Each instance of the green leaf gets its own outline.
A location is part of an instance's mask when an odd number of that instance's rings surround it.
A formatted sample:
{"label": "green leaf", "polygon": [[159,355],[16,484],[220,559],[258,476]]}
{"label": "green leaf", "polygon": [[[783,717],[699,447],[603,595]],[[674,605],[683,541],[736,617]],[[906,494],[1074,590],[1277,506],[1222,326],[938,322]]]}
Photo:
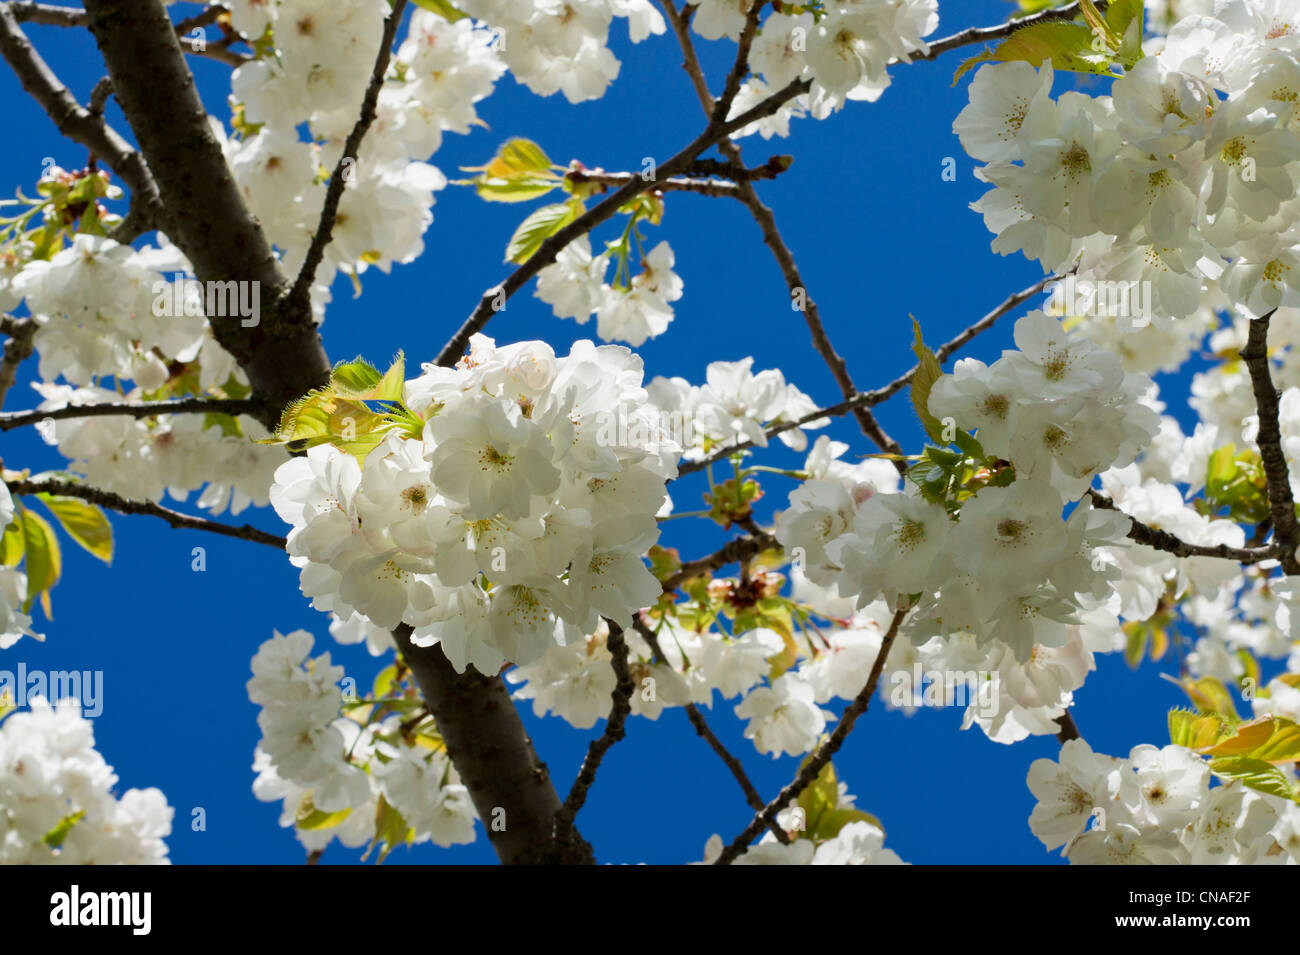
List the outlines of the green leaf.
{"label": "green leaf", "polygon": [[337,825],[346,819],[351,814],[351,808],[346,808],[340,811],[328,813],[315,808],[310,793],[302,799],[295,816],[295,824],[298,828],[310,831],[330,828]]}
{"label": "green leaf", "polygon": [[1107,52],[1093,49],[1094,32],[1085,24],[1071,21],[1049,21],[1030,24],[1018,30],[992,50],[987,50],[961,64],[954,76],[953,85],[967,72],[980,63],[1023,61],[1040,68],[1045,61],[1050,61],[1055,70],[1099,74],[1110,74],[1110,58]]}
{"label": "green leaf", "polygon": [[413,0],[417,5],[438,15],[448,22],[455,22],[468,16],[445,0]]}
{"label": "green leaf", "polygon": [[1116,60],[1128,69],[1144,56],[1142,45],[1145,9],[1143,0],[1113,0],[1106,12],[1106,21],[1112,33],[1120,39]]}
{"label": "green leaf", "polygon": [[400,812],[381,795],[376,813],[375,834],[362,859],[377,845],[381,846],[376,864],[382,863],[393,848],[404,844],[408,845],[414,840],[414,832],[409,826]]}
{"label": "green leaf", "polygon": [[514,202],[525,201],[545,194],[562,183],[562,177],[554,173],[552,161],[539,146],[530,140],[518,138],[507,142],[486,166],[478,167],[462,167],[464,171],[480,173],[473,180],[459,180],[456,184],[473,185],[481,197],[490,201]]}
{"label": "green leaf", "polygon": [[21,561],[24,550],[24,535],[21,521],[16,519],[5,528],[3,534],[0,538],[0,566],[15,566]]}
{"label": "green leaf", "polygon": [[41,492],[38,497],[53,514],[67,534],[84,549],[106,564],[111,564],[114,546],[112,527],[105,514],[98,506],[78,498],[57,496]]}
{"label": "green leaf", "polygon": [[1225,778],[1241,780],[1245,785],[1253,789],[1290,800],[1297,801],[1297,796],[1285,774],[1276,766],[1261,760],[1245,757],[1218,757],[1210,761],[1209,766],[1212,772]]}
{"label": "green leaf", "polygon": [[1300,726],[1293,721],[1280,717],[1263,717],[1236,726],[1236,732],[1231,736],[1201,750],[1208,756],[1247,757],[1268,763],[1289,763],[1300,760]]}
{"label": "green leaf", "polygon": [[30,510],[24,510],[22,517],[24,535],[25,569],[27,576],[27,590],[24,612],[29,610],[38,594],[46,617],[52,619],[49,596],[49,591],[57,582],[61,574],[61,554],[56,535],[48,522]]}
{"label": "green leaf", "polygon": [[546,240],[575,219],[584,211],[584,206],[576,199],[567,202],[543,206],[535,210],[526,217],[512,235],[506,250],[506,262],[522,264],[534,255]]}
{"label": "green leaf", "polygon": [[1168,721],[1171,743],[1195,750],[1201,750],[1231,736],[1233,730],[1214,714],[1200,714],[1184,709],[1172,709],[1168,716]]}
{"label": "green leaf", "polygon": [[50,830],[42,838],[42,842],[53,850],[60,847],[73,827],[86,815],[83,809],[65,816]]}
{"label": "green leaf", "polygon": [[1231,693],[1223,683],[1215,677],[1207,676],[1196,679],[1189,677],[1174,679],[1166,674],[1165,677],[1180,686],[1199,710],[1203,713],[1216,715],[1230,723],[1237,723],[1240,718],[1236,712]]}
{"label": "green leaf", "polygon": [[943,426],[928,408],[929,395],[934,384],[942,375],[942,370],[934,354],[925,346],[919,322],[912,317],[915,339],[912,349],[918,358],[918,367],[912,378],[910,390],[913,406],[926,432],[933,441],[948,444],[943,439]]}

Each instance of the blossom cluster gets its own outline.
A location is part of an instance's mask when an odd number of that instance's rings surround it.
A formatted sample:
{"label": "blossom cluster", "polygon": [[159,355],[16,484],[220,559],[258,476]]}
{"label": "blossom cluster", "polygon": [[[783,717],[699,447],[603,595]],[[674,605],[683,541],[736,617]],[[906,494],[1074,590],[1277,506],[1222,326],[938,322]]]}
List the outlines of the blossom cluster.
{"label": "blossom cluster", "polygon": [[777,525],[777,536],[788,551],[803,558],[809,579],[856,599],[859,608],[881,598],[892,608],[909,595],[920,595],[911,626],[946,636],[969,633],[981,647],[1005,644],[1023,664],[1038,647],[1063,647],[1080,612],[1100,608],[1110,596],[1112,577],[1094,549],[1124,539],[1127,521],[1079,502],[1066,518],[1062,506],[1079,498],[1099,471],[1131,461],[1156,429],[1156,414],[1140,402],[1150,384],[1142,376],[1124,373],[1116,356],[1067,335],[1057,321],[1035,311],[1016,324],[1018,351],[1008,352],[992,367],[968,358],[934,384],[929,409],[953,428],[974,429],[986,455],[1014,468],[1013,483],[988,482],[960,504],[960,517],[954,520],[947,503],[921,493],[877,493],[870,487],[849,489],[833,482],[810,480],[794,491]]}
{"label": "blossom cluster", "polygon": [[94,746],[93,724],[81,715],[79,705],[70,699],[53,706],[39,698],[31,700],[29,710],[9,714],[0,725],[0,863],[10,865],[37,864],[166,864],[173,811],[159,789],[129,789],[117,798],[112,792],[119,778]]}
{"label": "blossom cluster", "polygon": [[1300,864],[1300,806],[1283,798],[1254,790],[1235,780],[1211,786],[1211,770],[1203,758],[1185,746],[1138,745],[1125,760],[1096,753],[1083,740],[1070,740],[1063,745],[1058,761],[1039,759],[1031,765],[1027,782],[1037,801],[1029,820],[1030,828],[1049,850],[1059,847],[1072,864]]}
{"label": "blossom cluster", "polygon": [[1070,91],[1052,98],[1053,66],[1014,62],[981,67],[970,87],[970,102],[953,124],[966,152],[987,164],[977,174],[995,187],[974,205],[996,237],[992,248],[1003,255],[1019,251],[1060,273],[1076,268],[1079,281],[1110,284],[1116,292],[1108,309],[1157,346],[1172,335],[1174,351],[1187,352],[1169,322],[1198,312],[1204,292],[1215,285],[1246,315],[1259,315],[1279,305],[1300,305],[1300,235],[1296,231],[1300,153],[1295,89],[1300,88],[1300,35],[1294,28],[1294,5],[1270,0],[1222,0],[1211,15],[1184,16],[1100,97]]}
{"label": "blossom cluster", "polygon": [[[481,673],[496,673],[504,662],[531,663],[572,630],[592,633],[603,616],[627,627],[632,610],[655,602],[661,587],[641,559],[659,536],[655,516],[667,501],[665,486],[680,452],[665,436],[642,387],[642,362],[624,348],[579,342],[561,359],[541,341],[498,347],[488,338],[476,335],[467,356],[453,369],[431,365],[404,386],[403,405],[424,422],[418,435],[394,429],[360,460],[330,444],[321,444],[278,468],[270,499],[279,516],[292,525],[287,549],[314,606],[346,620],[356,613],[384,629],[410,624],[415,645],[439,644],[459,670],[472,663]],[[628,434],[646,436],[649,448],[630,439]]]}
{"label": "blossom cluster", "polygon": [[402,714],[395,711],[379,719],[343,692],[344,668],[331,664],[328,652],[312,658],[313,636],[302,630],[283,635],[277,633],[261,645],[252,660],[253,677],[247,683],[250,700],[262,707],[257,720],[263,736],[256,750],[254,793],[260,801],[283,801],[282,826],[295,826],[296,837],[311,851],[321,850],[335,838],[353,849],[393,835],[377,830],[380,811],[400,813],[398,841],[416,844],[430,841],[442,847],[474,841],[477,814],[466,790],[430,725],[412,740],[401,732]]}

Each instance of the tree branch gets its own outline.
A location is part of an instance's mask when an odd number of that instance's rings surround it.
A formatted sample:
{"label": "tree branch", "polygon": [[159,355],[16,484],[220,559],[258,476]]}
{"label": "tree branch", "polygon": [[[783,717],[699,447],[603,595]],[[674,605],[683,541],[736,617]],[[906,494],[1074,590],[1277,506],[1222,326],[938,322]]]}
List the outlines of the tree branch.
{"label": "tree branch", "polygon": [[403,623],[392,634],[435,720],[448,752],[470,795],[501,862],[509,864],[594,864],[594,853],[578,832],[573,828],[560,839],[555,820],[562,807],[545,765],[537,756],[502,679],[483,676],[471,667],[463,674],[457,673],[439,646],[417,647],[410,642],[411,628]]}
{"label": "tree branch", "polygon": [[775,820],[778,814],[812,782],[839,749],[858,719],[866,710],[877,685],[887,657],[908,610],[899,610],[895,614],[885,635],[865,685],[846,709],[829,737],[803,765],[793,781],[776,796],[724,850],[714,864],[728,865],[746,851],[751,841]]}
{"label": "tree branch", "polygon": [[152,417],[163,414],[196,413],[216,413],[232,415],[257,415],[265,409],[263,403],[250,399],[230,399],[206,397],[196,397],[177,400],[116,404],[68,405],[58,408],[0,414],[0,432],[46,420],[58,420],[90,417],[125,416],[136,418]]}
{"label": "tree branch", "polygon": [[[1234,548],[1225,544],[1213,545],[1203,545],[1191,544],[1164,530],[1152,527],[1126,514],[1132,524],[1127,537],[1142,545],[1180,557],[1208,557],[1225,559],[1244,564],[1255,564],[1265,560],[1279,558],[1284,551],[1276,543],[1262,547],[1246,548]],[[1122,513],[1111,498],[1090,488],[1088,494],[1095,507]]]}
{"label": "tree branch", "polygon": [[[655,182],[654,191],[664,192],[677,191],[697,193],[713,197],[739,198],[738,182],[774,178],[789,168],[789,157],[773,157],[767,164],[749,169],[719,162],[715,171],[711,165],[698,162],[694,165],[710,170],[706,175],[731,175],[731,181],[708,178],[676,177]],[[566,178],[576,184],[596,184],[616,188],[625,186],[640,174],[622,172],[612,173],[601,170],[574,169],[566,173]]]}
{"label": "tree branch", "polygon": [[47,493],[58,496],[79,498],[102,507],[126,514],[146,515],[160,518],[175,528],[207,531],[229,537],[252,541],[284,550],[286,539],[246,524],[241,526],[230,525],[178,512],[151,502],[133,501],[109,491],[60,480],[43,480],[35,481],[24,479],[5,481],[12,494],[19,495]]}
{"label": "tree branch", "polygon": [[26,92],[41,106],[64,136],[88,148],[123,180],[132,192],[132,214],[138,209],[137,221],[147,219],[154,225],[161,227],[166,217],[157,186],[142,156],[100,116],[83,107],[45,62],[19,27],[11,4],[0,3],[0,53],[9,64]]}
{"label": "tree branch", "polygon": [[32,319],[18,319],[4,315],[3,332],[9,336],[3,348],[3,356],[0,360],[0,407],[2,407],[9,391],[14,386],[18,366],[32,354],[34,347],[34,337],[38,324]]}
{"label": "tree branch", "polygon": [[612,703],[603,733],[591,742],[578,774],[561,808],[556,814],[555,823],[557,838],[565,839],[571,831],[577,814],[585,803],[588,791],[595,781],[598,770],[605,755],[614,745],[625,737],[626,720],[631,711],[630,699],[634,688],[628,661],[628,648],[622,628],[616,623],[607,619],[608,632],[607,645],[611,653],[611,664],[616,677],[616,685],[611,695]]}
{"label": "tree branch", "polygon": [[292,287],[287,293],[287,300],[298,308],[310,309],[310,289],[327,247],[331,240],[343,191],[355,165],[362,141],[376,117],[377,100],[385,78],[397,29],[406,5],[406,0],[395,0],[384,24],[381,41],[362,102],[359,116],[345,141],[344,150],[332,173],[316,229],[301,268]]}
{"label": "tree branch", "polygon": [[[494,314],[505,307],[505,301],[516,293],[543,268],[552,263],[567,245],[609,219],[626,203],[642,193],[655,188],[655,181],[636,177],[547,239],[529,259],[510,273],[502,283],[485,291],[474,310],[440,352],[434,363],[449,368],[459,360],[473,335],[482,330]],[[700,154],[738,129],[778,111],[783,104],[807,89],[798,79],[732,120],[710,121],[699,135],[671,158],[657,167],[658,176],[670,178],[687,170]]]}
{"label": "tree branch", "polygon": [[[172,24],[159,0],[86,0],[90,26],[113,80],[115,95],[147,160],[168,213],[161,225],[192,264],[202,282],[248,281],[261,302],[278,303],[286,283],[258,221],[249,212],[213,133]],[[216,341],[242,365],[257,396],[266,399],[267,411],[261,420],[269,427],[277,425],[276,409],[327,381],[330,369],[310,309],[270,307],[256,326],[246,327],[238,319],[212,320]]]}
{"label": "tree branch", "polygon": [[1239,353],[1249,372],[1258,411],[1259,425],[1256,439],[1266,477],[1275,548],[1285,574],[1300,574],[1300,563],[1295,556],[1300,537],[1287,462],[1283,451],[1279,417],[1279,394],[1272,382],[1267,347],[1267,338],[1273,310],[1250,322],[1247,345]]}
{"label": "tree branch", "polygon": [[663,580],[662,584],[664,593],[672,591],[691,578],[719,569],[727,565],[749,559],[765,550],[780,548],[779,542],[771,534],[762,533],[755,535],[734,539],[722,548],[709,556],[685,563],[673,574]]}
{"label": "tree branch", "polygon": [[[690,722],[697,734],[704,739],[724,763],[740,786],[750,807],[757,811],[762,811],[766,805],[746,773],[740,761],[730,753],[708,724],[698,706],[688,701],[684,708]],[[651,649],[659,662],[667,664],[667,660],[658,641],[657,636],[645,623],[638,614],[634,619],[635,628]],[[789,844],[791,838],[774,820],[769,828],[782,844]]]}

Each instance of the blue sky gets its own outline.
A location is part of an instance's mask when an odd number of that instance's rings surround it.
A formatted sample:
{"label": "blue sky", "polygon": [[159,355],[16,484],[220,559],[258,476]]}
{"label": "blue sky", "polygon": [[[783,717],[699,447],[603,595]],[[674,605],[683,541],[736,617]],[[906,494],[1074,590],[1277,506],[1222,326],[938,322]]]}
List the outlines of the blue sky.
{"label": "blue sky", "polygon": [[[177,810],[170,853],[176,863],[298,863],[305,854],[289,830],[278,828],[279,804],[258,803],[251,793],[257,710],[245,696],[251,655],[272,632],[306,628],[361,685],[381,666],[361,649],[333,646],[324,616],[310,609],[284,556],[261,545],[171,529],[150,518],[113,515],[118,552],[108,569],[69,543],[43,645],[24,639],[0,659],[0,667],[103,669],[105,706],[94,724],[98,746],[120,776],[119,788],[159,786]],[[952,71],[977,48],[892,70],[893,84],[877,104],[855,104],[825,122],[797,121],[790,140],[743,140],[749,165],[789,152],[795,163],[778,181],[760,184],[835,342],[861,389],[881,385],[911,367],[909,312],[917,317],[932,345],[943,341],[1042,274],[1034,263],[989,252],[990,235],[968,205],[984,191],[951,130],[969,82],[951,87]],[[1006,747],[960,727],[961,709],[923,711],[908,718],[876,701],[835,760],[841,778],[887,829],[887,845],[913,863],[1052,863],[1026,824],[1034,802],[1023,781],[1030,763],[1059,749],[1049,736]],[[709,361],[754,355],[756,368],[776,367],[822,405],[840,397],[747,210],[730,200],[671,194],[662,224],[648,236],[670,240],[686,289],[669,332],[640,349],[648,372],[701,381]],[[613,46],[623,71],[604,99],[580,105],[534,96],[507,76],[479,111],[488,128],[448,137],[432,161],[453,179],[459,166],[480,165],[508,137],[534,138],[559,163],[573,158],[611,170],[639,170],[645,156],[662,162],[698,133],[703,119],[669,35],[633,47],[616,21]],[[369,271],[360,299],[340,280],[322,332],[333,361],[361,354],[380,364],[401,348],[413,363],[430,360],[487,289],[504,278],[503,247],[529,207],[485,204],[468,189],[450,187],[438,196],[424,257],[387,275]],[[631,720],[628,738],[608,755],[578,824],[603,862],[671,863],[699,859],[712,832],[730,839],[752,816],[732,778],[676,709],[656,721]],[[1133,671],[1111,654],[1076,695],[1075,719],[1094,750],[1122,756],[1140,742],[1166,743],[1165,713],[1185,699],[1156,672],[1175,669],[1172,659]],[[9,147],[0,152],[0,182],[31,193],[46,155],[69,169],[85,164],[85,151],[64,141],[7,70],[0,71]],[[83,100],[104,69],[86,31],[30,26],[27,33],[68,86]],[[595,328],[555,319],[528,287],[487,328],[499,342],[543,337],[560,352]],[[726,702],[716,700],[708,719],[767,799],[790,779],[798,760],[758,755]],[[524,721],[563,794],[592,735],[554,718],[536,720],[524,702]],[[50,468],[64,463],[28,429],[4,434],[0,454],[9,468]],[[1012,5],[1000,0],[942,4],[939,35],[1004,19]],[[397,850],[386,864],[496,861],[485,836],[469,847]],[[666,541],[690,557],[710,552],[724,537],[708,521],[684,520],[667,525]],[[886,429],[914,452],[923,440],[904,393],[877,412]],[[210,61],[191,62],[206,103],[224,117],[229,68]],[[735,45],[696,41],[716,91]],[[1010,344],[1009,319],[965,352],[989,360]],[[704,478],[698,474],[673,486],[678,510],[696,509]],[[8,399],[6,411],[34,406],[32,361]],[[771,475],[759,519],[784,505],[791,483]],[[874,451],[849,420],[828,430],[858,453]],[[323,863],[353,862],[361,853],[334,845]],[[282,533],[270,510],[239,517]],[[207,572],[190,570],[195,545],[207,548]],[[1187,379],[1180,376],[1165,400],[1181,405]],[[191,831],[192,808],[205,809],[207,831]],[[776,450],[757,460],[778,465],[799,459]],[[940,178],[945,156],[956,159],[957,181]]]}

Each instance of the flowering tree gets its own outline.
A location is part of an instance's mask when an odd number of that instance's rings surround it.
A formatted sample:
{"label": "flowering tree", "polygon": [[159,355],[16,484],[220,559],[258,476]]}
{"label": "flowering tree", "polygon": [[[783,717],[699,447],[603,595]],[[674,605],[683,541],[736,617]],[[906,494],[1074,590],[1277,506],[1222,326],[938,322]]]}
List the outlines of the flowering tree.
{"label": "flowering tree", "polygon": [[[1013,19],[940,37],[937,0],[702,0],[690,5],[644,0],[234,0],[173,18],[158,0],[85,0],[85,8],[0,2],[0,51],[26,90],[91,162],[75,172],[51,163],[0,226],[0,309],[5,310],[1,402],[27,359],[38,361],[38,407],[0,413],[0,430],[33,427],[69,464],[38,475],[7,459],[1,493],[0,645],[10,656],[53,629],[32,618],[61,577],[60,540],[111,557],[110,510],[281,549],[334,639],[385,659],[374,682],[361,688],[303,631],[272,635],[253,656],[247,695],[260,709],[254,795],[275,802],[313,858],[334,840],[383,855],[408,843],[462,844],[484,835],[505,863],[592,863],[578,814],[630,720],[678,706],[734,776],[753,821],[700,849],[708,863],[898,864],[879,820],[854,804],[831,761],[874,696],[894,709],[955,704],[995,743],[1055,735],[1061,758],[1032,764],[1033,834],[1077,863],[1300,862],[1300,621],[1299,558],[1300,369],[1289,348],[1300,339],[1300,0],[1080,0],[1062,7],[1024,0]],[[916,324],[913,370],[865,391],[829,338],[811,293],[756,183],[781,179],[790,156],[747,165],[740,144],[886,98],[890,72],[968,46],[969,105],[950,120],[989,190],[977,204],[999,254],[1024,254],[1046,274],[933,351]],[[447,132],[466,134],[505,72],[540,96],[598,99],[619,73],[609,31],[677,47],[701,108],[699,133],[668,158],[625,172],[551,160],[542,144],[514,137],[460,183],[487,202],[530,203],[504,253],[510,269],[417,374],[404,361],[331,363],[320,327],[337,283],[417,260],[444,175],[428,162]],[[843,401],[821,408],[777,370],[717,360],[702,383],[648,375],[634,349],[671,329],[683,287],[669,242],[648,237],[681,191],[738,202],[752,215]],[[52,688],[0,724],[0,861],[164,861],[172,811],[156,788],[117,797],[84,715]],[[1191,705],[1169,713],[1169,735],[1117,758],[1090,750],[1069,709],[1100,654],[1163,657],[1175,622],[1198,635],[1178,677]],[[511,297],[529,288],[561,319],[596,320],[595,337],[561,355],[542,340],[497,344],[487,327]],[[28,23],[91,31],[108,73],[83,104],[63,85],[24,33]],[[528,738],[511,697],[596,734],[572,786],[557,788]],[[705,720],[716,693],[730,701],[758,753],[805,757],[790,784],[765,798]],[[1167,414],[1151,375],[1182,368],[1205,342],[1214,356],[1192,379],[1193,434]],[[208,114],[186,62],[211,57],[232,67],[229,122]],[[671,545],[671,516],[714,521],[733,536],[714,554],[685,555]],[[924,434],[909,448],[885,433],[872,408],[907,392]],[[1000,359],[952,358],[1000,319],[1031,303]],[[674,514],[673,481],[706,471],[708,510]],[[221,518],[269,505],[289,529],[284,537]],[[857,422],[860,448],[805,434],[843,415]],[[696,53],[701,39],[727,46],[731,68],[711,78]],[[761,463],[773,438],[806,457],[798,469]],[[135,145],[105,117],[110,96],[120,107]],[[198,515],[163,505],[197,492]]]}

